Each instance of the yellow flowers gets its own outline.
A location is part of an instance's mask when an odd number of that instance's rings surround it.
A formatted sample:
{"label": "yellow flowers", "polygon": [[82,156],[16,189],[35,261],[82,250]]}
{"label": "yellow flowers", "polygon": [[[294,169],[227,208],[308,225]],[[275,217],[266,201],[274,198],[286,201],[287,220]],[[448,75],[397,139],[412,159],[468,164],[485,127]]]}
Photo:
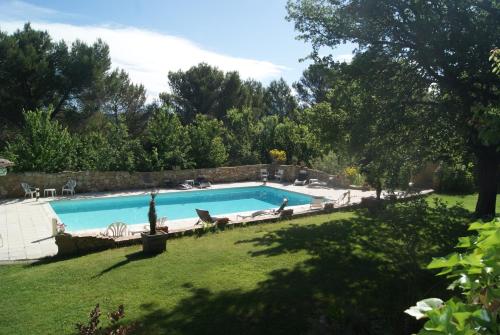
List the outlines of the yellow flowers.
{"label": "yellow flowers", "polygon": [[283,150],[275,149],[273,149],[269,151],[269,154],[273,162],[280,164],[286,162],[286,152]]}
{"label": "yellow flowers", "polygon": [[344,174],[349,178],[352,178],[358,175],[359,173],[359,171],[357,167],[351,166],[350,167],[346,167],[344,170]]}

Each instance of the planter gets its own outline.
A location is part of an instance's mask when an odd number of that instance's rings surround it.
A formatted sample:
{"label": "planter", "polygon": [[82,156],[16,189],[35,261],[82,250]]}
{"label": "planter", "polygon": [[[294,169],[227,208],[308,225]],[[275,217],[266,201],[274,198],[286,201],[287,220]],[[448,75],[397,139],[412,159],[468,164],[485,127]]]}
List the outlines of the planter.
{"label": "planter", "polygon": [[143,252],[147,254],[158,254],[166,251],[166,245],[168,236],[169,235],[161,231],[157,231],[155,235],[151,235],[148,233],[141,233],[141,237],[143,248]]}

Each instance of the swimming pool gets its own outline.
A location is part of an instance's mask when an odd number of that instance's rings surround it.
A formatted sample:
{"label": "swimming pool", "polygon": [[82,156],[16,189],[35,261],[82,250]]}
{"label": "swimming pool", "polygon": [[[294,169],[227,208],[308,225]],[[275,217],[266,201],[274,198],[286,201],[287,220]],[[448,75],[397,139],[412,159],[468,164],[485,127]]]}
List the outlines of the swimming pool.
{"label": "swimming pool", "polygon": [[[310,196],[266,186],[257,186],[255,187],[247,187],[163,193],[156,196],[156,209],[158,218],[165,216],[170,220],[193,218],[197,217],[195,208],[209,210],[212,215],[227,214],[278,208],[281,204],[284,198],[288,198],[288,206],[308,204],[312,201]],[[148,213],[150,197],[149,193],[144,195],[111,197],[95,199],[71,200],[61,200],[51,201],[50,204],[55,212],[66,226],[68,231],[76,231],[103,228],[114,222],[120,221],[129,224],[138,224],[148,222]]]}

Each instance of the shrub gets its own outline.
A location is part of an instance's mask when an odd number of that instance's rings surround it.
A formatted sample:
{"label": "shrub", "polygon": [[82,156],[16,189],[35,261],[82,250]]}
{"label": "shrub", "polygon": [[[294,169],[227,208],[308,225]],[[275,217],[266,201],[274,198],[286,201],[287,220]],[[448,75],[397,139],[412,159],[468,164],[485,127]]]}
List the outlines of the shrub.
{"label": "shrub", "polygon": [[435,189],[440,192],[447,193],[457,193],[461,194],[472,193],[475,188],[475,182],[473,172],[473,164],[460,164],[448,165],[446,164],[441,166],[436,175],[436,184]]}
{"label": "shrub", "polygon": [[51,110],[38,110],[34,111],[24,112],[25,124],[20,134],[16,137],[14,141],[8,143],[4,155],[16,163],[15,171],[30,171],[59,172],[73,167],[73,163],[71,159],[74,148],[74,143],[67,129],[61,125],[56,121],[51,121]]}
{"label": "shrub", "polygon": [[273,162],[277,164],[283,164],[287,159],[286,152],[283,150],[275,149],[273,149],[269,151],[269,154]]}
{"label": "shrub", "polygon": [[120,319],[124,317],[124,309],[123,304],[119,306],[117,311],[112,312],[108,313],[108,317],[110,324],[107,328],[102,328],[100,325],[99,327],[101,312],[100,308],[98,303],[95,308],[90,312],[88,324],[85,325],[80,323],[76,325],[77,330],[79,335],[124,335],[131,334],[134,327],[134,325],[123,326],[117,324]]}
{"label": "shrub", "polygon": [[365,180],[361,174],[358,168],[353,166],[349,166],[351,167],[346,167],[344,170],[344,174],[349,181],[350,184],[357,185],[363,185],[365,182]]}
{"label": "shrub", "polygon": [[444,276],[453,280],[449,287],[450,290],[459,289],[462,293],[460,297],[455,297],[445,302],[437,298],[426,299],[418,302],[416,306],[411,307],[404,312],[417,318],[428,318],[419,334],[446,334],[450,335],[457,334],[498,334],[500,330],[498,323],[500,307],[500,221],[498,220],[487,223],[476,222],[470,225],[469,230],[477,231],[477,235],[469,237],[460,238],[457,247],[466,250],[461,253],[454,253],[445,257],[435,259],[428,265],[428,269],[441,269],[439,276]]}

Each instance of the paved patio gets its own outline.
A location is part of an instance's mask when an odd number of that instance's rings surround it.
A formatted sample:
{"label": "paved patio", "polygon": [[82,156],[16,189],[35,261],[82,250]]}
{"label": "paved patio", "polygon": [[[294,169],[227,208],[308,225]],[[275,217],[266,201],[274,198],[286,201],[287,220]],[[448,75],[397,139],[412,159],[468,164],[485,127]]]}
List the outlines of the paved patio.
{"label": "paved patio", "polygon": [[[68,197],[56,197],[54,198],[26,199],[13,199],[0,202],[0,262],[43,258],[57,254],[57,248],[52,233],[52,219],[57,217],[49,204],[49,200],[62,199]],[[314,188],[269,182],[268,186],[315,196],[320,196],[332,200],[338,199],[348,189]],[[84,199],[99,197],[106,197],[145,194],[150,190],[141,190],[137,191],[77,194],[73,199]],[[198,220],[192,217],[191,219],[176,220],[168,221],[169,231],[191,229]],[[375,196],[375,191],[351,190],[351,204],[359,203],[362,197]],[[259,182],[246,182],[242,183],[214,184],[212,189],[252,186],[263,185]],[[309,210],[309,205],[289,207],[294,209],[294,213],[301,213]],[[144,223],[129,226],[130,231],[141,231],[147,222],[146,218]],[[93,230],[71,232],[77,234],[97,234],[102,230]],[[247,215],[252,212],[245,212],[226,215],[232,220],[236,220],[238,215]],[[190,192],[191,190],[181,191],[161,188],[160,193],[181,192]]]}

